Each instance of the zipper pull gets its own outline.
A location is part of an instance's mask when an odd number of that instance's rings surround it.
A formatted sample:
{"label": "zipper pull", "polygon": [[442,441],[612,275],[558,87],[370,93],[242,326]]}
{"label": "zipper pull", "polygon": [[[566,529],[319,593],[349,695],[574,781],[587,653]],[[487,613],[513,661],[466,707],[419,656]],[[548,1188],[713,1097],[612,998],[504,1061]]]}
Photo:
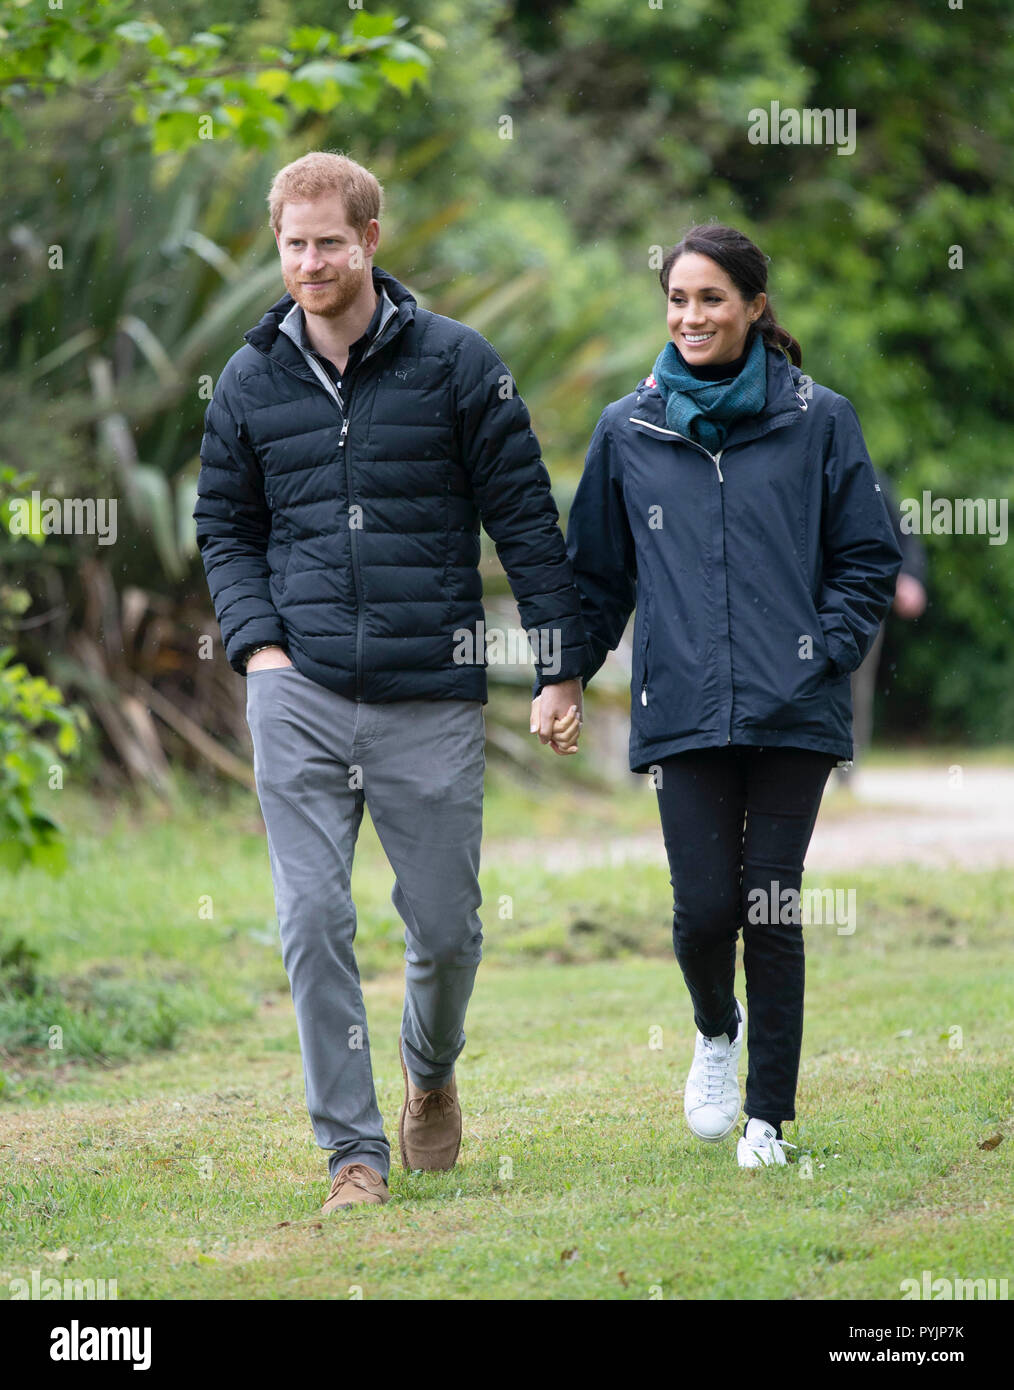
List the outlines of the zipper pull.
{"label": "zipper pull", "polygon": [[719,450],[718,454],[714,456],[719,482],[725,482],[720,468],[720,461],[723,450]]}
{"label": "zipper pull", "polygon": [[643,706],[647,706],[647,700],[646,685],[642,686],[641,698],[641,702]]}
{"label": "zipper pull", "polygon": [[348,430],[349,422],[347,415],[343,421],[339,441],[339,447],[344,447],[345,439]]}

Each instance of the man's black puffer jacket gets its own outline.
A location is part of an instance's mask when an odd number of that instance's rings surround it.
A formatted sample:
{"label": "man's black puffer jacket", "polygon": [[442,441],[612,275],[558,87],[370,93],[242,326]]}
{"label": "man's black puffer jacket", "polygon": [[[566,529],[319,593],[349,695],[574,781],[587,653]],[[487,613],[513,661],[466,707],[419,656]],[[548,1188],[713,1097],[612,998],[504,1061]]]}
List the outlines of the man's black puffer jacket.
{"label": "man's black puffer jacket", "polygon": [[280,323],[294,304],[288,293],[268,311],[225,366],[206,412],[195,520],[197,537],[228,659],[242,673],[244,652],[256,644],[281,642],[301,673],[347,698],[379,703],[411,698],[487,700],[484,643],[478,642],[476,664],[461,664],[460,629],[474,633],[482,617],[479,520],[496,543],[526,630],[553,629],[560,669],[536,672],[546,684],[577,676],[588,661],[580,607],[547,474],[527,411],[501,358],[478,331],[419,307],[405,286],[375,266],[373,286],[385,289],[398,310],[342,384],[347,420]]}

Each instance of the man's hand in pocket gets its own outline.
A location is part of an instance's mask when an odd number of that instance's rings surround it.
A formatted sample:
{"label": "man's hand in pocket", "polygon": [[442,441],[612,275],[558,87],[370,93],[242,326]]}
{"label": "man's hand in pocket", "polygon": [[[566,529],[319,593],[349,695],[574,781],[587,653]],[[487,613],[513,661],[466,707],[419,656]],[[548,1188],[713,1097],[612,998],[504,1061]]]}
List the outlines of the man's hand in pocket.
{"label": "man's hand in pocket", "polygon": [[263,669],[281,668],[293,665],[283,648],[276,646],[265,648],[253,654],[249,659],[246,665],[246,674]]}

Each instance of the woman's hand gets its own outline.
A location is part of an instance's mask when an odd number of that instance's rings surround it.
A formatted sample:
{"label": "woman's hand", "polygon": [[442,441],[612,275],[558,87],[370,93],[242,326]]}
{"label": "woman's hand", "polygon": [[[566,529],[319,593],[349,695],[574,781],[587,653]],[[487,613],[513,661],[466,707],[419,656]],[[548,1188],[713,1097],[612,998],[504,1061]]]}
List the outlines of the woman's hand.
{"label": "woman's hand", "polygon": [[551,746],[559,753],[577,753],[582,720],[576,706],[572,706],[565,716],[554,720]]}

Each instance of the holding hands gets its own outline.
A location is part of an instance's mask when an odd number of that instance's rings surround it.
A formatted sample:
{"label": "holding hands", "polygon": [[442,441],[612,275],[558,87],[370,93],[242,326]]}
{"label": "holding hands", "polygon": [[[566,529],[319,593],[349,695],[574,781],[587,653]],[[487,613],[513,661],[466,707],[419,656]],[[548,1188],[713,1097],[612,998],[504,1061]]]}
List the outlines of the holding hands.
{"label": "holding hands", "polygon": [[555,753],[565,755],[576,753],[583,719],[582,712],[583,706],[581,681],[574,679],[546,686],[532,704],[530,726],[530,732],[537,734],[541,743],[549,743]]}

